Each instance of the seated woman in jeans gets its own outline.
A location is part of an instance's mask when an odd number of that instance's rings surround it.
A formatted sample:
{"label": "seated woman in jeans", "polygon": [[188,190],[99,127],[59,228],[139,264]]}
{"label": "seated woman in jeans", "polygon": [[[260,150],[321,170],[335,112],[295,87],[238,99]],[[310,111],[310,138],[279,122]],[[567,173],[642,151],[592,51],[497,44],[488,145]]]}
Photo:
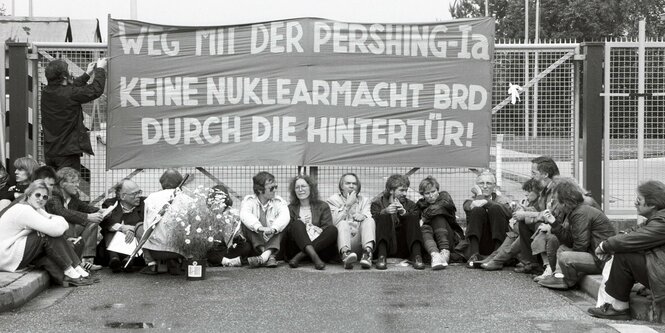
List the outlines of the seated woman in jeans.
{"label": "seated woman in jeans", "polygon": [[47,213],[44,208],[50,193],[46,183],[42,180],[37,180],[29,185],[21,202],[8,209],[0,218],[0,271],[12,272],[26,267],[31,263],[45,268],[53,280],[58,282],[65,286],[78,286],[89,285],[93,283],[93,279],[89,278],[89,274],[80,266],[81,262],[75,253],[71,244],[62,236],[69,227],[68,223],[61,217]]}
{"label": "seated woman in jeans", "polygon": [[320,199],[317,184],[311,177],[299,175],[292,179],[289,186],[292,202],[288,205],[291,219],[287,228],[285,252],[286,258],[291,257],[288,264],[293,268],[298,267],[301,260],[308,256],[313,262],[317,270],[325,270],[325,264],[321,257],[332,259],[337,253],[336,244],[338,233],[337,229],[333,224],[331,212],[328,204]]}

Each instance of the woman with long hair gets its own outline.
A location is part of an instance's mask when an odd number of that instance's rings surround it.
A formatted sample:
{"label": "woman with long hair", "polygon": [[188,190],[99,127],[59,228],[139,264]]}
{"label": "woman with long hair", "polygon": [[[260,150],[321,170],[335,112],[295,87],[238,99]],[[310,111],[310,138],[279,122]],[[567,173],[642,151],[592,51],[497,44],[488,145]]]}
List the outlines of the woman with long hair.
{"label": "woman with long hair", "polygon": [[320,199],[316,181],[309,176],[299,175],[292,179],[289,186],[292,202],[288,205],[291,219],[287,228],[286,242],[287,246],[285,255],[292,258],[288,261],[291,268],[297,268],[301,260],[308,256],[313,262],[316,269],[321,270],[325,269],[325,264],[321,257],[329,259],[335,256],[337,252],[336,245],[338,230],[333,224],[331,212],[328,204]]}

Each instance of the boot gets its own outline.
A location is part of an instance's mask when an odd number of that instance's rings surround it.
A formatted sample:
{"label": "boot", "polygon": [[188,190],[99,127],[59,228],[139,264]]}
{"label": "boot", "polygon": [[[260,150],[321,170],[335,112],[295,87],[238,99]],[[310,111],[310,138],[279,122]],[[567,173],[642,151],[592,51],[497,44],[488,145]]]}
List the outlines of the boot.
{"label": "boot", "polygon": [[298,252],[288,263],[291,268],[295,268],[299,267],[300,260],[301,261],[306,255],[305,253],[301,251],[302,252]]}
{"label": "boot", "polygon": [[305,252],[310,258],[314,264],[314,265],[317,270],[321,270],[325,269],[325,264],[320,258],[316,252],[312,245],[307,245],[304,250]]}

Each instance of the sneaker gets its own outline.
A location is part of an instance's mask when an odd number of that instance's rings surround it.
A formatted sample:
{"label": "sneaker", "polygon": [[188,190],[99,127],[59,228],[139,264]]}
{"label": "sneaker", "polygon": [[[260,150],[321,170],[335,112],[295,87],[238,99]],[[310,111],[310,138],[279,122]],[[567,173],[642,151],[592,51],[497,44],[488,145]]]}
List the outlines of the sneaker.
{"label": "sneaker", "polygon": [[534,282],[538,282],[550,276],[553,276],[553,273],[551,268],[550,265],[547,265],[544,271],[541,275],[534,277],[533,280]]}
{"label": "sneaker", "polygon": [[343,254],[342,259],[344,266],[345,269],[353,269],[353,265],[357,260],[357,256],[354,252],[348,251],[347,251]]}
{"label": "sneaker", "polygon": [[436,252],[432,252],[431,255],[431,266],[432,270],[440,270],[446,268],[443,264],[443,259],[440,253]]}
{"label": "sneaker", "polygon": [[587,310],[590,315],[594,317],[606,319],[617,320],[632,320],[631,314],[629,309],[620,310],[616,310],[610,303],[605,303],[599,307],[592,307]]}
{"label": "sneaker", "polygon": [[242,262],[240,257],[238,257],[231,259],[225,257],[223,258],[222,259],[222,266],[225,267],[240,267],[242,266]]}
{"label": "sneaker", "polygon": [[265,263],[265,267],[271,268],[275,268],[279,265],[278,264],[274,255],[270,255],[268,259]]}
{"label": "sneaker", "polygon": [[262,256],[255,256],[251,257],[248,257],[247,260],[250,268],[256,268],[260,267],[264,265],[263,260],[261,257]]}
{"label": "sneaker", "polygon": [[372,255],[371,251],[365,251],[362,256],[361,261],[360,259],[360,264],[363,269],[370,269],[371,267],[372,259]]}
{"label": "sneaker", "polygon": [[447,267],[450,260],[450,251],[446,249],[444,249],[440,251],[440,252],[442,263],[444,267]]}
{"label": "sneaker", "polygon": [[569,289],[569,287],[566,283],[563,278],[558,278],[554,276],[551,276],[544,278],[537,283],[542,286],[547,288],[561,290],[565,290]]}
{"label": "sneaker", "polygon": [[102,267],[103,266],[94,264],[94,258],[83,258],[81,261],[81,267],[88,271],[97,271],[102,269]]}

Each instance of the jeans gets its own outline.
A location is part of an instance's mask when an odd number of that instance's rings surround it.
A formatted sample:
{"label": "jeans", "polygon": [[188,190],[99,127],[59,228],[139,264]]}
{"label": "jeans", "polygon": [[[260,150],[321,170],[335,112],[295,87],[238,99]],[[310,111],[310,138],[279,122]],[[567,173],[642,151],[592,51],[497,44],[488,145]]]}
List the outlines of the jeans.
{"label": "jeans", "polygon": [[[339,222],[337,225],[338,234],[337,239],[337,247],[340,251],[345,248],[346,248],[354,252],[358,255],[361,255],[365,247],[374,248],[376,224],[373,218],[369,217],[360,223],[353,221],[348,221],[344,220]],[[358,226],[354,236],[352,234],[352,226],[357,224]]]}
{"label": "jeans", "polygon": [[[243,233],[246,237],[248,242],[250,243],[254,253],[259,254],[266,250],[273,249],[273,255],[277,254],[280,251],[282,239],[284,235],[284,232],[280,232],[274,235],[267,241],[263,238],[263,234],[249,230],[249,229],[242,224]],[[263,248],[263,250],[260,249]]]}
{"label": "jeans", "polygon": [[65,238],[76,237],[81,237],[80,241],[83,246],[83,251],[80,257],[85,257],[94,258],[96,254],[97,237],[99,230],[98,224],[89,223],[85,226],[77,224],[70,224],[68,229],[65,234]]}
{"label": "jeans", "polygon": [[448,250],[453,251],[455,244],[454,236],[455,234],[445,217],[441,215],[437,215],[429,221],[421,226],[422,235],[425,247],[428,254],[436,252],[440,252],[440,250]]}
{"label": "jeans", "polygon": [[25,268],[32,262],[37,268],[44,268],[55,282],[62,283],[64,276],[64,271],[69,268],[79,266],[81,262],[77,255],[74,252],[72,244],[63,237],[51,237],[34,232],[27,236],[23,259],[17,268]]}
{"label": "jeans", "polygon": [[603,266],[597,262],[595,257],[591,253],[585,252],[573,251],[569,248],[563,245],[559,247],[557,255],[558,264],[564,276],[565,283],[570,287],[576,285],[580,278],[587,274],[601,274]]}

